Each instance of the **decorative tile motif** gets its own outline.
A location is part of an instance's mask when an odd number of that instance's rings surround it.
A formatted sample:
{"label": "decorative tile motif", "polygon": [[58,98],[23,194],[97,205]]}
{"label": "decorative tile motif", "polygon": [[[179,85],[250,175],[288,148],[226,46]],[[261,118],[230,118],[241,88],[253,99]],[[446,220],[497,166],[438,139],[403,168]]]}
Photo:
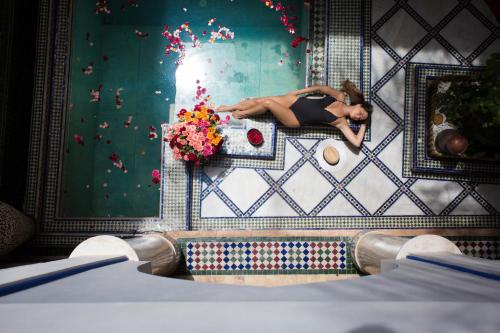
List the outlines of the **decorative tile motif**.
{"label": "decorative tile motif", "polygon": [[42,185],[43,179],[43,154],[46,148],[44,139],[46,135],[45,131],[48,108],[46,88],[50,80],[50,62],[47,61],[47,55],[51,48],[50,37],[53,26],[52,7],[54,1],[48,0],[40,0],[39,5],[39,21],[37,29],[37,42],[35,70],[35,76],[33,94],[33,105],[31,118],[30,131],[31,132],[27,172],[25,203],[24,213],[38,220],[41,209],[41,196],[43,193]]}
{"label": "decorative tile motif", "polygon": [[[476,226],[493,226],[498,217],[494,207],[475,192],[474,188],[465,183],[461,185],[453,182],[447,187],[441,187],[446,193],[439,193],[441,185],[428,196],[428,184],[423,180],[413,187],[417,180],[413,178],[404,182],[367,151],[362,150],[363,156],[343,178],[322,169],[315,157],[315,151],[321,138],[286,138],[286,151],[292,154],[286,165],[282,170],[255,169],[250,178],[260,177],[245,185],[233,173],[243,172],[244,168],[210,168],[193,170],[192,207],[188,228],[194,230],[212,229],[283,228],[343,228],[418,227],[469,226],[472,213],[479,216],[473,216]],[[267,190],[259,192],[260,197],[249,195],[243,209],[242,203],[236,204],[234,200],[242,200],[226,188],[247,192],[256,184],[263,180],[268,183]],[[215,194],[220,199],[212,209],[208,209],[214,198],[211,194]],[[213,174],[213,169],[217,173],[216,177],[208,177],[206,173]],[[211,210],[224,211],[226,215],[217,214]],[[282,210],[278,213],[273,204],[279,205]],[[467,214],[456,214],[467,209]],[[385,190],[385,195],[381,197],[381,189]],[[226,185],[222,188],[218,186],[222,183]],[[476,203],[475,207],[469,201]]]}
{"label": "decorative tile motif", "polygon": [[[488,38],[491,33],[491,30],[481,22],[469,11],[463,10],[448,24],[440,31],[440,35],[454,48],[459,51],[462,56],[466,59],[473,52]],[[474,34],[469,34],[468,31],[474,31]]]}
{"label": "decorative tile motif", "polygon": [[312,35],[312,59],[310,67],[312,84],[318,84],[320,85],[325,84],[325,79],[324,75],[325,69],[325,38],[326,16],[326,12],[327,0],[317,0],[313,2],[313,11],[310,30],[310,34]]}
{"label": "decorative tile motif", "polygon": [[500,259],[500,241],[491,239],[487,240],[472,239],[468,240],[459,240],[455,241],[456,246],[466,255],[487,259],[491,259],[496,260]]}
{"label": "decorative tile motif", "polygon": [[70,0],[42,0],[40,3],[37,51],[37,57],[35,67],[35,81],[30,144],[25,205],[25,213],[34,217],[40,224],[36,240],[37,244],[46,244],[53,238],[55,243],[62,239],[71,237],[70,233],[93,235],[105,232],[125,234],[132,234],[151,221],[161,221],[157,218],[150,218],[134,219],[122,218],[108,219],[104,218],[86,219],[67,219],[58,217],[60,193],[63,149],[62,140],[65,136],[63,123],[65,118],[66,96],[66,75],[70,51],[71,21],[71,7]]}
{"label": "decorative tile motif", "polygon": [[[340,87],[341,82],[348,79],[354,82],[360,89],[369,102],[370,98],[370,66],[371,56],[370,47],[371,43],[370,32],[370,25],[371,1],[359,0],[351,1],[327,1],[327,12],[326,42],[325,51],[326,64],[325,72],[326,78],[323,82],[332,87]],[[368,128],[364,139],[369,141],[371,129]]]}
{"label": "decorative tile motif", "polygon": [[370,25],[371,1],[357,0],[359,1],[330,1],[328,7],[328,19],[327,60],[328,64],[326,76],[328,84],[332,86],[339,86],[342,81],[348,78],[359,86],[365,95],[369,97],[370,69],[370,46],[371,42],[370,33]]}
{"label": "decorative tile motif", "polygon": [[[189,206],[190,198],[189,197],[190,181],[189,174],[192,168],[186,165],[183,161],[175,161],[173,158],[173,152],[164,140],[162,143],[162,166],[161,173],[162,177],[161,186],[160,215],[160,219],[164,221],[169,221],[168,225],[156,226],[162,230],[182,230],[185,226],[185,222],[189,215],[190,204]],[[162,126],[162,132],[164,138],[165,136],[166,127]],[[143,228],[145,229],[152,228],[151,223]]]}
{"label": "decorative tile motif", "polygon": [[[249,237],[239,238],[235,237],[227,238],[223,237],[215,238],[180,238],[178,241],[184,257],[182,266],[178,274],[207,275],[280,274],[358,274],[352,263],[350,247],[352,246],[352,238],[348,237]],[[454,242],[465,255],[489,259],[500,259],[500,242],[498,237],[470,237],[450,236],[449,239]]]}
{"label": "decorative tile motif", "polygon": [[192,275],[210,274],[351,274],[356,272],[352,266],[348,244],[345,239],[332,237],[328,238],[310,238],[288,237],[289,238],[213,239],[182,239],[181,247],[185,257],[186,269]]}

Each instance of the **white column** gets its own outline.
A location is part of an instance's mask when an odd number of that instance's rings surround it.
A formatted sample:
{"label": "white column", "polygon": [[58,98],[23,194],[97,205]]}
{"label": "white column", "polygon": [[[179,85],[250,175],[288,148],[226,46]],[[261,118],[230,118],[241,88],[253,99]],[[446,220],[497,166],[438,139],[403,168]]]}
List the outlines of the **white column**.
{"label": "white column", "polygon": [[103,235],[90,238],[79,244],[71,253],[70,258],[88,256],[112,256],[125,255],[129,260],[136,261],[150,261],[153,275],[171,275],[176,269],[180,259],[180,250],[175,241],[160,234],[147,234],[141,236],[128,239],[123,239],[116,237],[107,235]]}
{"label": "white column", "polygon": [[411,254],[427,254],[439,252],[446,252],[454,254],[463,254],[454,243],[443,237],[435,235],[423,235],[412,238],[399,237],[382,234],[376,231],[369,231],[367,232],[361,232],[355,236],[353,240],[355,244],[352,247],[352,257],[355,264],[361,271],[371,274],[377,274],[380,272],[381,260],[386,259],[396,260],[405,258]]}

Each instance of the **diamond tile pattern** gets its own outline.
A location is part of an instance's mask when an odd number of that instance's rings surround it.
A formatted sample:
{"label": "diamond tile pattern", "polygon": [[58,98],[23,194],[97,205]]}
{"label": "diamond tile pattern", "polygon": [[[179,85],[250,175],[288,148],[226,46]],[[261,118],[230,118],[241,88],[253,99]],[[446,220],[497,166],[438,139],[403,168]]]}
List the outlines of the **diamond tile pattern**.
{"label": "diamond tile pattern", "polygon": [[494,240],[459,240],[455,242],[456,246],[466,255],[487,259],[491,259],[496,260],[500,259],[500,241]]}
{"label": "diamond tile pattern", "polygon": [[186,268],[192,273],[203,271],[256,271],[310,271],[347,270],[347,247],[346,242],[333,240],[329,241],[297,240],[290,239],[280,241],[276,240],[244,241],[186,242]]}
{"label": "diamond tile pattern", "polygon": [[[357,274],[352,264],[351,249],[352,239],[348,237],[291,237],[284,237],[206,238],[196,238],[178,239],[185,261],[185,266],[180,271],[184,270],[193,275],[203,275],[258,274]],[[449,237],[465,255],[488,259],[500,259],[500,240],[499,236],[483,237],[468,237],[453,236]]]}
{"label": "diamond tile pattern", "polygon": [[259,197],[265,193],[269,186],[253,169],[246,169],[240,168],[235,170],[224,179],[219,187],[243,212],[249,209],[253,202],[257,201]]}
{"label": "diamond tile pattern", "polygon": [[444,14],[452,10],[453,7],[457,5],[457,0],[441,0],[438,2],[429,1],[413,0],[409,0],[408,3],[410,6],[432,26],[436,25],[444,18]]}
{"label": "diamond tile pattern", "polygon": [[405,56],[425,34],[425,30],[404,10],[399,10],[385,25],[380,28],[377,32],[401,57]]}
{"label": "diamond tile pattern", "polygon": [[295,172],[291,178],[283,185],[283,188],[298,205],[307,213],[311,211],[333,188],[333,187],[321,173],[308,162],[306,162],[299,170]]}
{"label": "diamond tile pattern", "polygon": [[489,29],[485,26],[468,11],[463,10],[441,31],[441,34],[462,56],[467,57],[487,38],[490,33]]}
{"label": "diamond tile pattern", "polygon": [[384,175],[385,174],[373,164],[370,164],[364,168],[360,175],[355,178],[347,187],[347,188],[364,206],[369,212],[374,213],[383,203],[396,189],[396,187],[392,181]]}

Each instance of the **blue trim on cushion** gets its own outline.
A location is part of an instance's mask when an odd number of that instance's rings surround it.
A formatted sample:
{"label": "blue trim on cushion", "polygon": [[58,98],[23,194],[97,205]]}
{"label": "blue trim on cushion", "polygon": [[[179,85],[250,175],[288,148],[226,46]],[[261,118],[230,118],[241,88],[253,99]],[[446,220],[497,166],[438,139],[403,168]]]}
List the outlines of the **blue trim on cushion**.
{"label": "blue trim on cushion", "polygon": [[427,259],[412,255],[406,257],[406,259],[432,264],[443,267],[469,274],[478,276],[492,280],[500,281],[500,275],[497,274],[484,272],[472,269],[457,265],[453,264],[446,263],[434,260]]}
{"label": "blue trim on cushion", "polygon": [[32,277],[18,281],[16,281],[4,286],[0,286],[0,297],[32,288],[67,277],[81,273],[90,270],[114,264],[126,261],[129,259],[125,256],[121,256],[115,258],[107,259],[89,263],[76,267],[67,268],[61,271],[52,272],[38,276]]}

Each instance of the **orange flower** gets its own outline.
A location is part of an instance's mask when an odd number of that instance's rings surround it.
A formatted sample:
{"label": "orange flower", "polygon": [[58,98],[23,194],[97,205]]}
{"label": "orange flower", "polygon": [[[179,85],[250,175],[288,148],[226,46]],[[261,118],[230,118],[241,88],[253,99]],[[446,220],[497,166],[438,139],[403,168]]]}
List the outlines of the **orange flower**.
{"label": "orange flower", "polygon": [[218,136],[216,137],[210,142],[214,145],[218,145],[221,140],[222,140],[222,136]]}
{"label": "orange flower", "polygon": [[192,113],[190,112],[186,112],[184,115],[184,120],[187,122],[192,121],[191,116],[192,118]]}
{"label": "orange flower", "polygon": [[209,128],[207,134],[207,139],[211,140],[215,138],[215,130],[213,128]]}
{"label": "orange flower", "polygon": [[199,119],[206,120],[208,120],[208,115],[205,107],[205,109],[202,108],[202,111],[195,111],[195,117]]}

